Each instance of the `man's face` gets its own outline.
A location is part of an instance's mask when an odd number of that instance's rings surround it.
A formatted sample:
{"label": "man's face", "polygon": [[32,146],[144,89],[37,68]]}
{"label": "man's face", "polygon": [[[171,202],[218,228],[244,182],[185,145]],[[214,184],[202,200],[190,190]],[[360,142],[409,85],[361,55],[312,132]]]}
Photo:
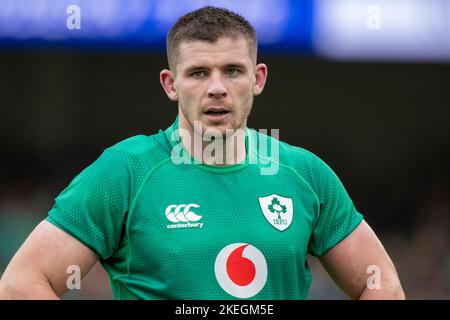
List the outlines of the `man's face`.
{"label": "man's face", "polygon": [[[214,128],[219,130],[224,136],[227,129],[245,128],[247,118],[251,110],[253,102],[253,97],[261,92],[262,88],[258,83],[257,79],[262,77],[255,71],[262,66],[256,66],[251,56],[247,41],[243,36],[238,38],[221,37],[214,43],[203,41],[192,41],[180,43],[174,72],[172,76],[175,95],[172,100],[178,100],[180,115],[180,125],[191,126],[184,128],[192,132],[195,121],[201,121],[203,131]],[[266,73],[264,68],[264,82]]]}

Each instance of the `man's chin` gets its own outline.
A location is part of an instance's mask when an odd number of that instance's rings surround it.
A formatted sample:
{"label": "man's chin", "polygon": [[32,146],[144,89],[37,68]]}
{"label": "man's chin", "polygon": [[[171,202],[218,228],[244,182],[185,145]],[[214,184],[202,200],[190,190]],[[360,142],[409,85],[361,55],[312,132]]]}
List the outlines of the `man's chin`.
{"label": "man's chin", "polygon": [[233,126],[227,125],[205,125],[202,131],[204,136],[207,137],[211,136],[218,137],[226,138],[227,136],[231,136],[235,132],[235,128]]}
{"label": "man's chin", "polygon": [[230,121],[217,122],[213,121],[208,121],[208,119],[203,119],[200,121],[194,121],[194,128],[196,133],[200,133],[205,137],[217,137],[215,138],[221,137],[225,138],[234,135],[238,131],[243,129],[238,127],[238,126]]}

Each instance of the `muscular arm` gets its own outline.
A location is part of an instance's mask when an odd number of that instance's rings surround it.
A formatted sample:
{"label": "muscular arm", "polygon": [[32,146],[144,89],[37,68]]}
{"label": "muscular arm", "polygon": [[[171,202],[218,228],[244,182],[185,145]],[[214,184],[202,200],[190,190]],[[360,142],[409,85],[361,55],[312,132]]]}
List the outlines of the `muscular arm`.
{"label": "muscular arm", "polygon": [[0,281],[0,299],[58,299],[67,289],[66,281],[70,274],[66,273],[68,266],[73,265],[79,266],[82,278],[92,268],[98,259],[97,255],[93,251],[65,232],[44,220],[36,227],[23,244],[13,258],[6,269]]}
{"label": "muscular arm", "polygon": [[[339,287],[352,299],[406,299],[396,271],[392,262],[378,238],[367,223],[363,220],[359,226],[346,238],[320,258],[321,263]],[[372,269],[379,270],[380,282],[379,288],[367,286],[367,278],[378,275],[375,273],[366,273]]]}

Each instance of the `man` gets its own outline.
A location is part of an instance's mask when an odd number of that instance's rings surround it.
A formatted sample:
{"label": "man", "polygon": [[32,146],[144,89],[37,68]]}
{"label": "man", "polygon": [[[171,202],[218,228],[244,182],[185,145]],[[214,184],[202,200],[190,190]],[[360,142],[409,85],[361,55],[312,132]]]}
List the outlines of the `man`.
{"label": "man", "polygon": [[[352,299],[403,299],[404,295],[395,268],[376,236],[357,211],[338,178],[324,162],[309,152],[246,128],[246,123],[255,97],[262,92],[267,78],[267,65],[256,63],[257,43],[254,29],[242,17],[224,9],[206,7],[185,15],[174,24],[167,37],[167,52],[170,69],[161,71],[160,81],[169,98],[178,102],[179,114],[175,122],[166,130],[150,136],[135,136],[107,149],[96,161],[75,178],[57,198],[47,218],[37,226],[11,261],[0,282],[0,298],[56,299],[66,291],[67,268],[74,265],[79,267],[83,277],[99,259],[109,275],[113,292],[117,299],[306,299],[311,280],[310,271],[306,260],[307,254],[318,256],[328,272],[345,293]],[[376,276],[378,280],[368,286],[370,276]],[[276,169],[263,171],[271,166]]]}

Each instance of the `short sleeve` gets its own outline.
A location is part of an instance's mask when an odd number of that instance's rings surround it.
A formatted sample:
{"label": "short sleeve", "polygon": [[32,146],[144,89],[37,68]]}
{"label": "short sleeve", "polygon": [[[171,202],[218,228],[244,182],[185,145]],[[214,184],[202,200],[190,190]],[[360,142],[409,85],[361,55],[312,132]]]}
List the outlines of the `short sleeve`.
{"label": "short sleeve", "polygon": [[319,211],[312,233],[309,246],[309,251],[312,255],[321,256],[331,249],[348,236],[362,221],[363,217],[356,209],[346,190],[338,177],[328,165],[316,156],[311,167],[314,187],[317,193],[320,203]]}
{"label": "short sleeve", "polygon": [[56,198],[53,206],[49,212],[46,220],[73,236],[95,252],[103,260],[109,257],[119,245],[125,217],[129,207],[129,188],[130,176],[127,164],[126,155],[121,151],[110,148],[105,150],[99,158],[74,178],[65,190]]}

